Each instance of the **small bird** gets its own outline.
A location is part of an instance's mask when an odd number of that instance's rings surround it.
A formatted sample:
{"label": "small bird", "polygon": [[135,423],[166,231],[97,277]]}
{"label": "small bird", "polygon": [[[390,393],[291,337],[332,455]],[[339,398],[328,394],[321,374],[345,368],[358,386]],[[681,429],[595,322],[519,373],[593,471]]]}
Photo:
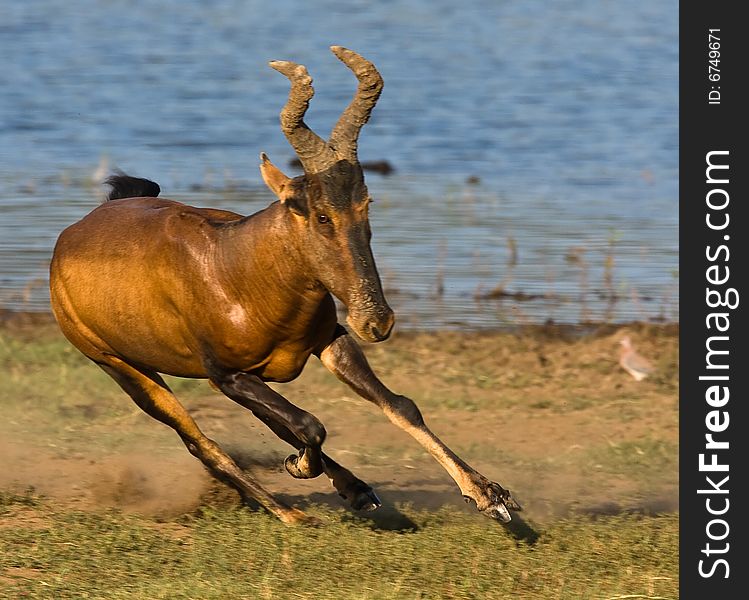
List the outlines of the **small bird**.
{"label": "small bird", "polygon": [[624,336],[620,341],[621,346],[619,363],[621,367],[627,371],[635,380],[640,381],[652,374],[655,370],[652,364],[635,350],[628,336]]}

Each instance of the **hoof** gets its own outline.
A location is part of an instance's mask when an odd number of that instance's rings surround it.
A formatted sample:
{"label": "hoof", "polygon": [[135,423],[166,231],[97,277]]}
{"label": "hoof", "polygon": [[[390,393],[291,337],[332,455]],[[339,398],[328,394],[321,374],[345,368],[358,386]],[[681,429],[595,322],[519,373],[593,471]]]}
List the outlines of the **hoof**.
{"label": "hoof", "polygon": [[383,504],[372,488],[363,482],[360,481],[353,489],[338,493],[342,498],[348,500],[352,509],[360,511],[373,511],[379,508]]}
{"label": "hoof", "polygon": [[299,520],[293,524],[300,525],[308,527],[321,527],[324,525],[324,521],[316,517],[309,515],[305,514],[303,519]]}
{"label": "hoof", "polygon": [[[481,503],[477,502],[477,508],[482,514],[506,524],[511,521],[510,510],[517,511],[522,511],[521,507],[512,497],[509,490],[504,489],[497,483],[490,482],[485,490],[485,498]],[[464,496],[465,501],[468,502],[473,499],[468,496]]]}
{"label": "hoof", "polygon": [[302,525],[310,527],[321,527],[324,523],[322,520],[314,516],[308,515],[300,510],[294,508],[290,508],[282,513],[277,515],[284,524],[292,526]]}
{"label": "hoof", "polygon": [[373,489],[369,488],[368,490],[357,493],[350,501],[351,506],[354,510],[369,511],[373,511],[379,508],[383,504]]}
{"label": "hoof", "polygon": [[491,506],[483,510],[482,513],[491,518],[499,521],[503,523],[509,523],[512,519],[508,509],[504,504],[500,502],[496,505]]}

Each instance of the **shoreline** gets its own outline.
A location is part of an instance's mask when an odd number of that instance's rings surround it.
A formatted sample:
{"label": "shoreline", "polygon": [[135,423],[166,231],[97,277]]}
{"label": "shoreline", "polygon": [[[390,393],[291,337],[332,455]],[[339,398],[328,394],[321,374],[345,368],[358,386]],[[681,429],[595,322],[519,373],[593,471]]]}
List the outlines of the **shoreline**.
{"label": "shoreline", "polygon": [[[521,332],[548,337],[573,337],[609,335],[620,329],[646,329],[651,328],[667,331],[678,336],[680,325],[678,321],[642,321],[638,320],[622,322],[588,321],[575,323],[557,322],[550,319],[543,323],[522,323],[492,327],[485,327],[466,324],[435,328],[414,326],[407,323],[396,324],[396,334],[407,335],[430,333],[504,334]],[[0,329],[21,329],[29,327],[56,325],[52,311],[17,311],[0,307]]]}

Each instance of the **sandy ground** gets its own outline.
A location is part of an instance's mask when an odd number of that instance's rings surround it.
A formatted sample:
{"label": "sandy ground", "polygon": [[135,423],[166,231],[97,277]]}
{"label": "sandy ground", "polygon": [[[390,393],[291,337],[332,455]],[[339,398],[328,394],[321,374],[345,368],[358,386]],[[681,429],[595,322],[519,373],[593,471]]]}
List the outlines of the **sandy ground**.
{"label": "sandy ground", "polygon": [[[573,513],[666,512],[678,510],[678,326],[593,327],[588,333],[554,327],[526,328],[510,333],[402,333],[386,343],[366,348],[370,361],[389,387],[416,400],[431,428],[468,463],[509,489],[524,506],[526,518],[544,522]],[[143,414],[106,378],[95,383],[66,380],[54,386],[59,397],[45,408],[16,395],[2,397],[6,417],[0,425],[0,491],[18,492],[31,488],[65,507],[88,510],[113,507],[166,520],[208,504],[236,504],[239,496],[210,477],[172,431]],[[301,379],[275,388],[320,418],[327,428],[326,452],[373,486],[384,502],[378,519],[392,518],[401,502],[420,508],[437,508],[445,504],[465,507],[452,480],[412,439],[389,423],[377,409],[356,396],[312,359]],[[293,480],[281,466],[290,449],[249,413],[203,384],[180,397],[201,427],[270,490],[300,507],[310,502],[345,507],[325,477],[305,481]],[[656,374],[638,383],[617,365],[618,340],[627,332],[640,350],[656,364]],[[59,335],[45,325],[32,324],[4,335],[34,337],[35,328],[44,328],[42,337]],[[65,400],[72,391],[86,399],[69,406]],[[21,378],[28,376],[21,366],[11,364]]]}

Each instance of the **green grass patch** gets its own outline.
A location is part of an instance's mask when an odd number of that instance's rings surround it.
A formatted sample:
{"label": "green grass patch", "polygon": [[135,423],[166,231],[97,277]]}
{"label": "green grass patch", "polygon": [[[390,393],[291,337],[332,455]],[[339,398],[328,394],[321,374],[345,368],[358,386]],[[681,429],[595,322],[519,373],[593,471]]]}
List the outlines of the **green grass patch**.
{"label": "green grass patch", "polygon": [[288,528],[272,517],[244,509],[208,509],[198,517],[184,517],[181,522],[160,523],[117,513],[46,512],[44,526],[0,528],[0,596],[36,598],[176,598],[193,599],[244,598],[385,599],[429,598],[484,599],[513,597],[527,599],[568,598],[577,600],[631,594],[676,598],[678,579],[678,521],[677,516],[582,518],[560,521],[538,532],[534,542],[519,539],[494,522],[445,509],[435,513],[409,513],[417,529],[408,533],[380,530],[343,512],[312,508],[327,524],[319,528]]}
{"label": "green grass patch", "polygon": [[[44,415],[47,420],[54,416],[64,418],[68,432],[90,426],[93,421],[103,424],[123,418],[138,410],[122,389],[105,373],[83,355],[58,333],[46,333],[37,338],[12,334],[0,330],[0,371],[4,374],[0,379],[0,398],[6,399],[6,418],[18,421],[33,419],[36,428],[44,422],[33,415]],[[202,396],[212,392],[205,381],[168,377],[168,383],[180,397],[187,398]],[[52,427],[59,436],[56,423]]]}
{"label": "green grass patch", "polygon": [[0,517],[4,514],[12,512],[14,508],[18,506],[35,507],[39,505],[42,501],[34,492],[33,488],[30,488],[22,493],[0,490]]}
{"label": "green grass patch", "polygon": [[[366,349],[374,369],[393,390],[411,396],[459,456],[500,468],[532,518],[544,519],[546,502],[551,516],[529,536],[515,534],[487,519],[447,509],[429,513],[398,507],[416,526],[410,533],[387,531],[388,518],[362,521],[350,513],[320,506],[308,509],[328,523],[320,529],[289,528],[267,515],[225,505],[206,508],[204,497],[194,499],[198,513],[167,521],[125,515],[117,511],[77,512],[58,498],[0,490],[0,598],[253,599],[257,598],[374,599],[446,598],[597,599],[620,597],[678,597],[678,520],[677,515],[588,517],[585,508],[611,504],[632,508],[656,506],[661,498],[669,499],[677,480],[677,337],[667,331],[640,332],[643,350],[652,357],[662,348],[660,373],[637,384],[615,364],[615,338],[562,339],[502,334],[441,333],[408,335]],[[156,462],[166,443],[171,452],[179,443],[170,432],[144,415],[115,383],[53,330],[0,331],[0,393],[5,409],[0,435],[20,455],[46,460],[74,457],[68,465],[109,453],[150,452]],[[431,458],[403,435],[369,435],[370,425],[385,418],[312,359],[300,380],[277,388],[294,402],[355,432],[352,438],[338,437],[354,470],[365,479],[394,465],[406,492],[421,488],[422,468]],[[243,447],[245,430],[202,398],[215,397],[204,382],[169,378],[169,384],[201,423]],[[33,472],[34,460],[24,460],[20,466]],[[555,520],[581,507],[574,519]]]}
{"label": "green grass patch", "polygon": [[624,476],[660,480],[666,475],[676,475],[678,471],[678,445],[664,440],[646,438],[639,440],[633,440],[618,442],[611,442],[606,445],[599,445],[592,448],[587,452],[586,459],[596,468],[612,474]]}

